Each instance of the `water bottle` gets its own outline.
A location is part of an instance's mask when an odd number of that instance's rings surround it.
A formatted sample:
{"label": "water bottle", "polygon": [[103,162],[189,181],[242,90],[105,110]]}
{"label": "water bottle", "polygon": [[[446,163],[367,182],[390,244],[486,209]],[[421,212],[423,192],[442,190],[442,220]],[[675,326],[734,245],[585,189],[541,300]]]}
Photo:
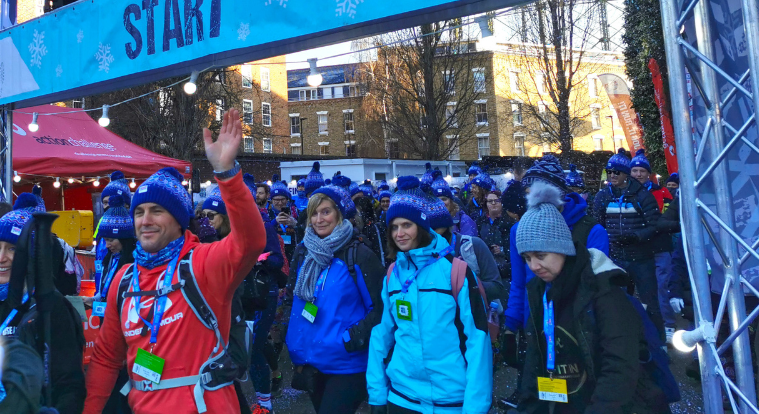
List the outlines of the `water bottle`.
{"label": "water bottle", "polygon": [[492,341],[496,341],[499,335],[500,326],[498,314],[499,303],[495,301],[491,301],[488,313],[488,328],[490,335]]}

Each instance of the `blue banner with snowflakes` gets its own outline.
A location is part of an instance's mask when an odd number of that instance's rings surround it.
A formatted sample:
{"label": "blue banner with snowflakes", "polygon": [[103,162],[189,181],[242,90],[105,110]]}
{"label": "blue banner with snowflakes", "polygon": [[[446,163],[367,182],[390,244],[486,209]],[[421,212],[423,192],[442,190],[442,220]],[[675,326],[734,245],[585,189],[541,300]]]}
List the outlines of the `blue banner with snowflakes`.
{"label": "blue banner with snowflakes", "polygon": [[0,32],[0,104],[15,102],[20,107],[104,92],[212,67],[226,66],[389,31],[430,21],[487,11],[515,4],[515,0],[410,0],[389,2],[381,0],[88,0],[75,3],[25,23]]}

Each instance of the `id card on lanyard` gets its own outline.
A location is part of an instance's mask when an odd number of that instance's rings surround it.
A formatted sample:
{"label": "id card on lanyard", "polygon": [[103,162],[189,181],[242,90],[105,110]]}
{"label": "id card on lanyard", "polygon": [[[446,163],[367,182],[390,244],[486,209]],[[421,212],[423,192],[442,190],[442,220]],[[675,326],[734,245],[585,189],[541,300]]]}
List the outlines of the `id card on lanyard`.
{"label": "id card on lanyard", "polygon": [[553,374],[555,367],[555,322],[554,305],[553,301],[547,301],[547,288],[543,296],[543,328],[547,346],[546,368],[549,373],[549,378],[538,377],[539,400],[568,403],[568,397],[566,379],[553,379]]}
{"label": "id card on lanyard", "polygon": [[94,316],[105,317],[106,300],[110,286],[117,270],[118,260],[119,262],[119,257],[117,256],[112,258],[109,268],[108,274],[103,276],[104,278],[100,295],[102,301],[93,302],[93,309],[92,313]]}
{"label": "id card on lanyard", "polygon": [[419,268],[404,282],[401,281],[399,273],[398,266],[395,266],[393,272],[401,285],[401,299],[396,299],[396,308],[397,318],[401,320],[412,321],[413,319],[413,313],[411,303],[405,300],[405,295],[408,291],[410,287],[421,272],[427,267],[448,255],[454,251],[454,246],[449,245],[449,246],[439,252],[437,256],[433,256],[425,265]]}
{"label": "id card on lanyard", "polygon": [[[304,308],[302,312],[302,316],[311,323],[314,323],[318,311],[318,307],[312,302],[307,302],[304,306]],[[314,292],[314,302],[317,300],[318,294],[320,290],[324,291],[324,286],[326,282],[326,278],[331,266],[329,266],[324,270],[323,270],[317,280]]]}

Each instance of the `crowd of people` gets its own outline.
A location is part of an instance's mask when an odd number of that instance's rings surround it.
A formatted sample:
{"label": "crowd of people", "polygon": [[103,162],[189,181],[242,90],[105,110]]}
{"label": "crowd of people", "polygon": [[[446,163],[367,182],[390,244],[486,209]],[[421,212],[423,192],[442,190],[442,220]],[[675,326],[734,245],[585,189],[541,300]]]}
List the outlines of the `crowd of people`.
{"label": "crowd of people", "polygon": [[[218,138],[204,130],[206,154],[219,184],[200,205],[194,206],[178,172],[170,168],[157,171],[131,194],[122,173],[115,172],[100,196],[107,209],[98,226],[96,252],[97,294],[84,302],[104,319],[85,375],[81,362],[81,328],[71,327],[72,310],[59,291],[54,302],[50,356],[8,375],[42,385],[24,390],[18,385],[5,388],[5,404],[14,401],[16,413],[274,413],[272,402],[286,385],[308,393],[316,414],[353,414],[367,401],[373,414],[446,413],[484,414],[496,406],[513,413],[668,413],[679,395],[666,362],[677,313],[683,310],[683,293],[674,287],[687,278],[675,258],[683,256],[678,237],[678,175],[672,174],[663,188],[651,181],[652,169],[642,150],[630,159],[622,149],[606,165],[607,184],[593,195],[573,164],[567,174],[555,156],[516,159],[512,179],[503,189],[475,163],[463,188],[451,187],[440,172],[427,165],[421,176],[398,176],[393,190],[387,183],[356,182],[339,172],[325,179],[317,161],[293,194],[276,175],[269,184],[243,172],[235,159],[243,136],[238,110],[226,112]],[[21,194],[13,210],[0,218],[0,299],[5,320],[0,332],[11,341],[5,352],[44,354],[33,326],[36,293],[10,282],[11,274],[24,273],[13,263],[16,243],[39,203],[33,194]],[[518,370],[518,384],[511,395],[493,396],[494,371],[508,367]],[[294,366],[292,384],[284,384],[278,361],[285,345]]]}

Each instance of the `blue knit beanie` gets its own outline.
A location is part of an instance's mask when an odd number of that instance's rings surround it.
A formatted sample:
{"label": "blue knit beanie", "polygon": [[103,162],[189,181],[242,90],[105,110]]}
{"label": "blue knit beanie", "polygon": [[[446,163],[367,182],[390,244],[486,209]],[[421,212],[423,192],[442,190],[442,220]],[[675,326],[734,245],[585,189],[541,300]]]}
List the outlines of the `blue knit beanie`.
{"label": "blue knit beanie", "polygon": [[289,199],[292,197],[284,181],[279,181],[280,175],[274,174],[272,178],[272,182],[270,196],[272,198],[279,196],[283,196]]}
{"label": "blue knit beanie", "polygon": [[570,230],[564,218],[558,209],[563,203],[563,196],[557,187],[546,182],[538,181],[531,186],[531,193],[527,196],[528,210],[519,221],[516,233],[516,244],[517,250],[520,255],[527,252],[544,252],[557,253],[572,256],[577,255]]}
{"label": "blue knit beanie", "polygon": [[14,210],[6,214],[0,218],[0,241],[4,241],[15,245],[16,244],[25,224],[32,218],[32,214],[36,211],[37,206],[37,202],[34,196],[29,193],[21,193],[14,204]]}
{"label": "blue knit beanie", "polygon": [[32,193],[37,203],[35,211],[40,212],[46,212],[46,209],[44,201],[41,196],[41,192],[42,190],[40,186],[38,185],[34,185],[32,189]]}
{"label": "blue knit beanie", "polygon": [[123,239],[134,238],[135,236],[133,220],[125,206],[124,197],[120,194],[113,194],[109,200],[109,208],[102,217],[99,225],[98,236],[110,238]]}
{"label": "blue knit beanie", "polygon": [[332,185],[335,185],[341,187],[348,192],[349,192],[352,184],[351,179],[347,177],[342,175],[337,175],[339,176],[334,176],[332,180]]}
{"label": "blue knit beanie", "polygon": [[227,215],[226,205],[221,196],[220,191],[218,187],[215,187],[203,203],[202,208],[204,210],[211,210],[221,214]]}
{"label": "blue knit beanie", "polygon": [[324,185],[324,181],[322,173],[320,171],[320,162],[314,162],[312,169],[308,174],[305,183],[305,188],[306,194],[313,193],[315,190]]}
{"label": "blue knit beanie", "polygon": [[129,186],[123,173],[117,170],[110,174],[110,182],[106,185],[101,194],[101,202],[106,197],[116,194],[122,195],[125,205],[129,206],[131,195]]}
{"label": "blue knit beanie", "polygon": [[543,156],[540,160],[535,161],[534,165],[525,172],[522,183],[525,188],[530,187],[536,182],[541,181],[552,185],[558,188],[563,194],[568,192],[565,173],[558,159],[553,155],[549,154]]}
{"label": "blue knit beanie", "polygon": [[379,191],[389,190],[390,188],[386,180],[381,180],[377,188],[378,192]]}
{"label": "blue knit beanie", "polygon": [[474,162],[473,162],[467,171],[467,175],[478,174],[482,173],[482,169],[480,167],[478,162],[476,161]]}
{"label": "blue knit beanie", "polygon": [[501,198],[503,207],[504,210],[519,215],[520,217],[525,213],[527,208],[526,203],[526,196],[524,187],[520,181],[510,180]]}
{"label": "blue knit beanie", "polygon": [[373,195],[374,189],[370,180],[366,179],[360,186],[359,184],[359,189],[366,197],[370,197]]}
{"label": "blue knit beanie", "polygon": [[380,190],[378,197],[378,201],[380,201],[384,198],[391,198],[393,194],[393,193],[388,190],[382,190],[381,192]]}
{"label": "blue knit beanie", "polygon": [[356,208],[347,191],[341,187],[333,185],[328,186],[324,186],[315,190],[312,196],[320,193],[324,194],[330,198],[341,212],[343,218],[350,220],[352,218],[356,215]]}
{"label": "blue knit beanie", "polygon": [[439,197],[444,196],[452,199],[453,195],[452,191],[449,185],[445,179],[441,175],[434,180],[431,187],[432,188],[432,192],[435,197]]}
{"label": "blue knit beanie", "polygon": [[674,182],[678,184],[678,185],[680,184],[680,180],[679,175],[676,171],[675,173],[672,173],[668,179],[667,178],[666,182]]}
{"label": "blue knit beanie", "polygon": [[490,177],[486,172],[481,172],[472,180],[472,184],[476,185],[486,191],[490,191],[494,183]]}
{"label": "blue knit beanie", "polygon": [[192,202],[189,194],[181,183],[183,179],[182,175],[173,167],[167,167],[158,171],[152,175],[143,183],[138,188],[133,198],[130,210],[130,215],[134,218],[134,211],[137,206],[146,203],[155,203],[161,206],[169,212],[177,221],[183,230],[187,228],[192,214]]}
{"label": "blue knit beanie", "polygon": [[411,221],[415,223],[420,227],[428,231],[430,230],[429,218],[427,216],[429,198],[420,188],[420,181],[417,177],[411,176],[403,176],[398,178],[397,185],[398,191],[391,197],[391,201],[386,215],[387,219],[387,224],[390,225],[394,219],[400,217]]}
{"label": "blue knit beanie", "polygon": [[[244,173],[243,176],[243,182],[255,199],[255,197],[257,190],[255,178],[252,174],[248,173]],[[217,188],[213,191],[218,191],[218,186]]]}
{"label": "blue knit beanie", "polygon": [[357,194],[361,191],[358,184],[354,182],[351,182],[348,190],[350,197],[352,197]]}
{"label": "blue knit beanie", "polygon": [[330,185],[332,184],[332,180],[328,178],[326,179],[325,180],[325,185]]}
{"label": "blue knit beanie", "polygon": [[641,149],[637,150],[636,155],[632,159],[630,163],[630,169],[637,167],[641,167],[646,169],[650,173],[652,172],[650,164],[645,155],[645,149]]}
{"label": "blue knit beanie", "polygon": [[296,187],[305,186],[306,179],[304,178],[302,178],[298,180],[297,181]]}
{"label": "blue knit beanie", "polygon": [[431,229],[448,228],[453,227],[453,219],[444,202],[436,197],[430,197],[428,204],[428,216]]}
{"label": "blue knit beanie", "polygon": [[568,187],[576,187],[583,188],[585,187],[583,177],[577,172],[577,168],[575,164],[569,164],[570,172],[566,177],[566,183]]}
{"label": "blue knit beanie", "polygon": [[431,163],[427,162],[426,164],[425,162],[425,172],[424,172],[420,181],[420,188],[424,189],[425,185],[427,187],[431,185],[434,179],[432,175],[434,170],[432,168]]}
{"label": "blue knit beanie", "polygon": [[631,171],[630,165],[630,161],[625,154],[625,150],[622,148],[620,148],[617,153],[611,157],[608,161],[606,165],[606,169],[621,172],[629,175]]}

